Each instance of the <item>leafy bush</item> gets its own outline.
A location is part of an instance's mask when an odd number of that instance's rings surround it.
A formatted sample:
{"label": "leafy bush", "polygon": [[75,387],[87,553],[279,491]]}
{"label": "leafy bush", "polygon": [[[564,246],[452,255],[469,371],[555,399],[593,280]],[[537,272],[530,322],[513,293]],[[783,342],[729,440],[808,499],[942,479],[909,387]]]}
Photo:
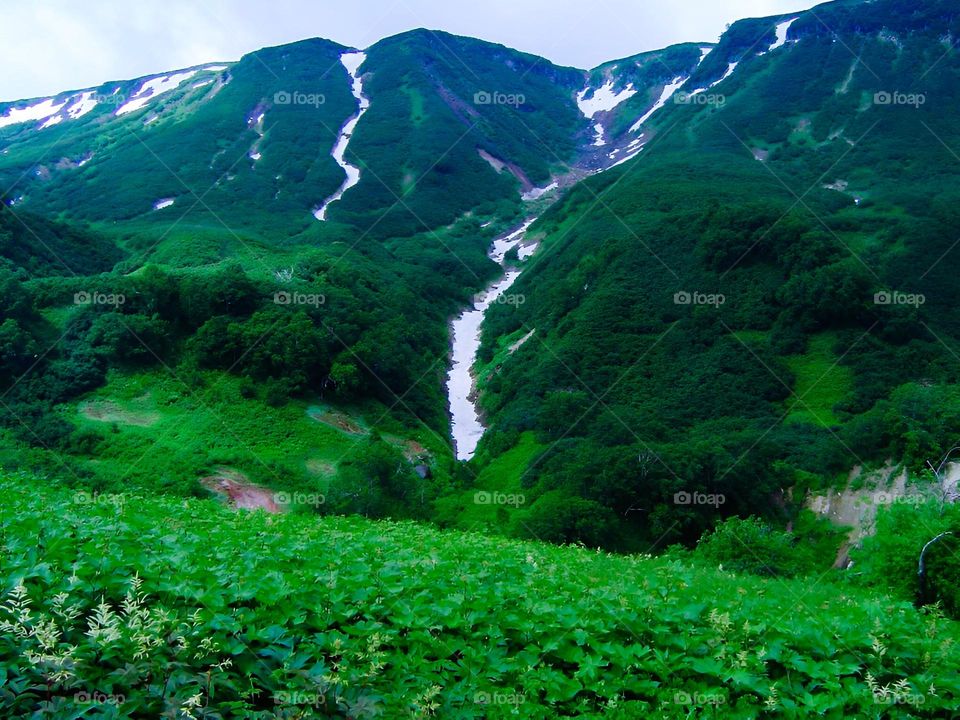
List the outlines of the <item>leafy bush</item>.
{"label": "leafy bush", "polygon": [[960,627],[898,601],[833,585],[829,580],[765,580],[650,556],[617,557],[592,551],[433,530],[410,523],[234,513],[210,501],[86,493],[54,488],[31,476],[0,477],[4,579],[0,612],[0,712],[4,717],[77,716],[156,718],[390,717],[487,718],[603,717],[608,718],[719,716],[734,718],[811,717],[947,717],[960,704]]}
{"label": "leafy bush", "polygon": [[814,559],[809,551],[798,543],[792,534],[775,529],[756,517],[742,518],[730,517],[703,536],[696,548],[696,555],[706,561],[718,564],[735,572],[769,576],[790,577],[810,572],[815,566]]}

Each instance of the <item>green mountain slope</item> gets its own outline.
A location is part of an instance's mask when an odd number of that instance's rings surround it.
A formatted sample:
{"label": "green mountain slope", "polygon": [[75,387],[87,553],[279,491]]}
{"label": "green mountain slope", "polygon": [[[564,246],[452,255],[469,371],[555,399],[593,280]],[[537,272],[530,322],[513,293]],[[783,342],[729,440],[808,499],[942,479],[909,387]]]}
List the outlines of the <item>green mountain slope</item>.
{"label": "green mountain slope", "polygon": [[[544,526],[548,538],[625,546],[664,537],[693,540],[720,514],[760,512],[792,517],[811,483],[827,483],[851,467],[892,457],[918,466],[954,445],[960,423],[952,398],[957,377],[957,289],[951,278],[960,164],[949,148],[960,148],[960,126],[951,108],[960,86],[958,55],[944,39],[960,31],[956,5],[934,2],[920,8],[894,1],[828,4],[797,17],[781,47],[768,51],[783,16],[734,24],[683,89],[702,87],[736,61],[730,77],[704,92],[714,101],[671,102],[648,123],[652,139],[638,159],[580,184],[532,229],[542,237],[542,248],[514,288],[526,303],[495,308],[485,329],[484,361],[495,354],[497,338],[537,334],[483,381],[492,429],[481,467],[532,429],[543,448],[522,475],[528,506],[511,517],[515,533]],[[564,497],[585,501],[596,522],[553,521]],[[678,504],[676,493],[723,494],[723,506]],[[796,505],[784,504],[783,495],[797,485]]]}
{"label": "green mountain slope", "polygon": [[121,251],[108,240],[86,230],[47,220],[30,213],[14,212],[8,205],[0,204],[0,256],[9,270],[22,270],[29,276],[69,275],[75,272],[83,274],[93,274],[110,270],[122,256]]}
{"label": "green mountain slope", "polygon": [[[405,235],[448,224],[472,208],[491,209],[501,203],[511,210],[519,207],[519,190],[549,183],[551,173],[577,160],[578,137],[585,125],[573,101],[574,90],[583,83],[583,71],[558,67],[541,58],[489,43],[428,30],[417,30],[383,40],[370,48],[363,70],[370,73],[369,90],[373,103],[350,150],[374,179],[368,182],[364,193],[354,193],[343,200],[340,217],[366,227],[377,220],[376,234]],[[511,168],[497,172],[480,154],[481,150]]]}
{"label": "green mountain slope", "polygon": [[[45,129],[16,124],[0,130],[5,149],[0,168],[4,180],[27,174],[10,193],[24,195],[23,206],[79,219],[109,221],[143,218],[168,227],[171,222],[203,223],[228,234],[246,227],[277,238],[303,231],[311,219],[306,211],[334,192],[342,180],[342,172],[329,155],[341,125],[355,109],[346,71],[338,58],[347,48],[328,41],[314,40],[254,52],[217,73],[205,71],[181,81],[174,89],[151,99],[143,108],[118,115],[127,105],[109,101],[111,84],[98,89],[99,104],[78,120],[69,119]],[[116,85],[117,96],[134,101],[142,80]],[[318,98],[316,103],[281,102],[286,94]],[[174,205],[155,211],[157,201],[174,200]]]}
{"label": "green mountain slope", "polygon": [[5,717],[97,715],[144,718],[170,713],[229,718],[307,717],[608,718],[717,716],[730,717],[946,717],[960,697],[956,624],[901,603],[838,586],[830,582],[764,581],[677,560],[615,557],[579,549],[439,532],[408,523],[233,513],[209,501],[178,500],[50,488],[27,476],[0,478],[5,575],[0,660],[5,673],[0,702]]}
{"label": "green mountain slope", "polygon": [[[382,41],[371,48],[356,72],[370,105],[346,145],[345,160],[360,169],[360,179],[320,222],[311,213],[343,183],[344,171],[330,155],[343,125],[358,110],[340,44],[316,39],[250,53],[236,63],[195,68],[0,106],[0,180],[6,184],[4,222],[15,232],[5,251],[11,265],[29,272],[4,281],[24,296],[21,309],[0,309],[0,321],[11,321],[2,375],[10,400],[2,410],[11,461],[44,470],[63,464],[104,487],[157,484],[189,494],[200,476],[223,464],[260,482],[310,489],[330,479],[308,467],[366,462],[366,438],[348,444],[317,437],[299,419],[287,436],[264,443],[242,419],[267,403],[330,407],[372,430],[373,454],[400,463],[399,496],[419,496],[417,516],[453,481],[443,383],[448,357],[447,320],[498,271],[485,254],[493,238],[529,209],[520,194],[593,165],[590,121],[576,105],[590,74],[482,41],[419,29]],[[153,417],[175,437],[208,434],[210,414],[241,424],[204,455],[188,444],[173,453],[163,436],[151,446],[139,421]],[[407,487],[413,463],[376,435],[379,431],[429,446],[435,487],[425,495]],[[642,112],[662,81],[649,56],[622,63],[622,74],[637,90],[634,113]],[[406,514],[392,502],[359,502],[348,509]],[[686,47],[664,51],[665,60],[692,63],[698,53]],[[76,303],[87,296],[124,299],[114,304]],[[200,419],[184,420],[198,407],[208,411]],[[50,231],[41,216],[65,223]]]}

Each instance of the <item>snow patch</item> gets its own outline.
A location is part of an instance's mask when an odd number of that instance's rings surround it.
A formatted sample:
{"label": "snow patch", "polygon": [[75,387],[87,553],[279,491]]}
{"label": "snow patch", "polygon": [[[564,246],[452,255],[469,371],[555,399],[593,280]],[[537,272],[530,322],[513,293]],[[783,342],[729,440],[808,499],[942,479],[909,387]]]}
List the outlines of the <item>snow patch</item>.
{"label": "snow patch", "polygon": [[156,97],[174,90],[184,81],[194,76],[197,71],[192,70],[165,76],[160,76],[145,81],[131,99],[116,111],[115,115],[120,116],[140,110]]}
{"label": "snow patch", "polygon": [[595,139],[593,145],[597,147],[601,147],[607,144],[604,135],[604,128],[602,124],[598,123],[593,126],[595,133]]}
{"label": "snow patch", "polygon": [[553,182],[542,188],[534,188],[527,192],[522,194],[521,198],[525,201],[531,201],[536,200],[551,191],[556,189],[558,186],[558,182]]}
{"label": "snow patch", "polygon": [[[479,442],[485,431],[476,402],[476,385],[472,371],[479,350],[481,325],[486,313],[513,284],[522,272],[516,269],[507,269],[504,275],[476,297],[473,306],[465,310],[452,324],[452,361],[446,385],[451,421],[451,431],[457,460],[468,460],[473,457]],[[530,218],[519,228],[495,240],[489,254],[490,258],[502,265],[506,254],[510,249],[523,241],[525,233],[536,218]]]}
{"label": "snow patch", "polygon": [[202,68],[202,71],[209,72],[220,72],[228,69],[228,66],[224,65],[213,65]]}
{"label": "snow patch", "polygon": [[518,248],[518,257],[521,261],[533,255],[539,247],[538,241],[533,243],[528,245],[520,245]]}
{"label": "snow patch", "polygon": [[591,120],[597,112],[608,112],[638,93],[630,82],[624,89],[618,92],[614,92],[613,80],[608,80],[604,85],[592,91],[592,95],[589,99],[585,96],[591,92],[591,88],[587,87],[577,95],[577,104],[582,114]]}
{"label": "snow patch", "polygon": [[630,132],[636,132],[657,110],[661,109],[676,91],[688,78],[684,76],[679,76],[665,86],[659,98],[650,110],[649,110],[631,126]]}
{"label": "snow patch", "polygon": [[340,61],[346,69],[352,81],[352,92],[358,103],[358,110],[356,114],[350,117],[341,129],[338,139],[331,153],[333,158],[346,174],[346,178],[336,193],[324,201],[320,207],[313,212],[316,220],[325,221],[327,210],[332,203],[340,200],[347,191],[359,183],[360,175],[360,169],[347,163],[344,158],[350,140],[360,119],[368,109],[370,105],[369,99],[363,94],[363,83],[362,78],[358,73],[360,67],[366,59],[366,53],[356,51],[346,53],[340,56]]}
{"label": "snow patch", "polygon": [[8,111],[7,115],[0,117],[0,128],[11,125],[34,121],[45,120],[57,114],[66,104],[66,101],[56,106],[54,98],[50,98],[33,105],[21,108],[13,108]]}
{"label": "snow patch", "polygon": [[88,91],[81,94],[78,99],[74,98],[75,102],[67,109],[67,113],[70,119],[77,119],[85,115],[94,109],[97,103],[94,91]]}
{"label": "snow patch", "polygon": [[519,244],[523,239],[527,231],[536,218],[528,220],[517,229],[500,237],[495,239],[488,255],[491,259],[499,264],[503,263],[506,255],[511,249]]}
{"label": "snow patch", "polygon": [[258,137],[254,142],[247,156],[255,162],[260,160],[262,157],[260,150],[260,146],[265,135],[264,130],[264,124],[265,112],[261,112],[256,118],[249,118],[248,125],[257,133]]}
{"label": "snow patch", "polygon": [[721,78],[710,84],[708,88],[712,88],[722,82],[726,79],[732,75],[739,63],[739,62],[728,63],[728,67],[727,69]]}
{"label": "snow patch", "polygon": [[786,44],[789,27],[799,18],[795,17],[777,25],[775,30],[776,36],[775,42],[769,47],[767,51],[759,53],[759,55],[764,55],[777,49]]}
{"label": "snow patch", "polygon": [[623,164],[631,160],[636,157],[642,152],[643,148],[642,147],[628,155],[620,160],[612,164],[609,169]]}
{"label": "snow patch", "polygon": [[164,209],[171,206],[175,204],[175,199],[170,198],[166,198],[157,201],[154,205],[154,209],[155,211]]}

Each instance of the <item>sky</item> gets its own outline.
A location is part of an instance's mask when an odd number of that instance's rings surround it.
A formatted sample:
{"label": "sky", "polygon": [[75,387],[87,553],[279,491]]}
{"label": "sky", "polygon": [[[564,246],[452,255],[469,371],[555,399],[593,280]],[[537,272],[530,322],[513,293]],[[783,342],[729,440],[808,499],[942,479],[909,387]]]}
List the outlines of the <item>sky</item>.
{"label": "sky", "polygon": [[95,86],[110,80],[128,79],[209,62],[233,60],[254,49],[320,36],[362,49],[384,37],[421,26],[480,38],[546,57],[559,64],[590,68],[607,61],[680,42],[716,40],[728,24],[740,18],[777,15],[814,6],[811,0],[200,0],[4,0],[0,39],[0,101],[52,95],[60,91]]}

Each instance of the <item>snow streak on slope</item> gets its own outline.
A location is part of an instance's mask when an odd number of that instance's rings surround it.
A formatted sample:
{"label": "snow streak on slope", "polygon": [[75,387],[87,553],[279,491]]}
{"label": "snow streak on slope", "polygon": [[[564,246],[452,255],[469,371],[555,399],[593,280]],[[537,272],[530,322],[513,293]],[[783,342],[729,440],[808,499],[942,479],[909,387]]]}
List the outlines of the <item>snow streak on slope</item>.
{"label": "snow streak on slope", "polygon": [[260,150],[260,146],[265,134],[264,129],[264,124],[265,112],[261,112],[255,117],[251,117],[248,121],[248,125],[257,133],[258,137],[252,146],[247,156],[255,162],[260,160],[262,156]]}
{"label": "snow streak on slope", "polygon": [[586,95],[592,91],[588,86],[577,95],[577,104],[583,115],[592,119],[596,113],[610,111],[637,93],[632,84],[628,84],[625,89],[614,93],[612,80],[608,80],[602,87],[593,90],[591,98],[587,99]]}
{"label": "snow streak on slope", "polygon": [[150,79],[144,82],[129,102],[125,103],[116,111],[115,115],[120,116],[140,110],[152,100],[158,96],[176,89],[182,82],[194,76],[197,71],[191,70],[166,76],[162,76]]}
{"label": "snow streak on slope", "polygon": [[766,52],[759,53],[762,55],[773,51],[787,43],[787,34],[790,27],[798,18],[796,17],[778,24],[776,27],[776,39]]}
{"label": "snow streak on slope", "polygon": [[67,113],[70,119],[77,119],[85,115],[94,109],[97,104],[97,100],[95,96],[95,91],[91,91],[83,92],[79,98],[75,98],[75,102],[67,109]]}
{"label": "snow streak on slope", "polygon": [[120,116],[140,110],[156,97],[174,90],[183,82],[201,72],[220,72],[228,68],[224,65],[212,65],[206,67],[174,73],[168,75],[151,78],[145,81],[127,103],[123,105],[116,111],[115,115]]}
{"label": "snow streak on slope", "polygon": [[595,139],[593,143],[595,147],[601,147],[607,144],[604,135],[604,126],[600,123],[594,124]]}
{"label": "snow streak on slope", "polygon": [[728,64],[728,68],[727,69],[721,78],[710,85],[711,88],[722,82],[730,76],[731,76],[734,71],[740,62],[733,62]]}
{"label": "snow streak on slope", "polygon": [[[451,417],[451,430],[457,459],[463,461],[471,459],[485,430],[477,404],[475,379],[472,371],[480,346],[481,325],[488,309],[497,302],[522,273],[520,269],[507,269],[505,274],[476,298],[474,305],[463,312],[452,324],[452,362],[447,381],[447,392]],[[503,266],[507,252],[524,242],[526,232],[536,218],[531,218],[518,228],[494,240],[493,244],[488,254],[491,259]],[[530,248],[523,256],[529,256],[535,248]]]}
{"label": "snow streak on slope", "polygon": [[522,200],[527,201],[533,201],[538,199],[549,192],[558,188],[558,182],[553,182],[542,188],[533,188],[527,192],[523,193],[521,196]]}
{"label": "snow streak on slope", "polygon": [[14,108],[9,111],[6,116],[0,118],[0,128],[15,124],[33,121],[45,120],[57,114],[64,106],[65,102],[55,106],[55,100],[51,98],[42,101],[33,105],[22,108]]}
{"label": "snow streak on slope", "polygon": [[358,112],[349,118],[340,131],[339,136],[331,154],[335,161],[346,172],[346,178],[337,192],[326,200],[313,212],[317,220],[325,221],[328,207],[333,203],[341,199],[345,192],[357,184],[360,178],[360,169],[347,163],[344,158],[351,137],[360,119],[370,106],[369,100],[363,93],[363,86],[362,79],[358,72],[360,67],[366,59],[366,54],[362,52],[351,52],[341,55],[340,59],[352,79],[352,92],[358,103]]}
{"label": "snow streak on slope", "polygon": [[635,124],[630,128],[630,132],[635,132],[658,110],[663,107],[673,94],[686,82],[687,76],[678,76],[665,86],[660,97],[649,111],[639,118]]}

